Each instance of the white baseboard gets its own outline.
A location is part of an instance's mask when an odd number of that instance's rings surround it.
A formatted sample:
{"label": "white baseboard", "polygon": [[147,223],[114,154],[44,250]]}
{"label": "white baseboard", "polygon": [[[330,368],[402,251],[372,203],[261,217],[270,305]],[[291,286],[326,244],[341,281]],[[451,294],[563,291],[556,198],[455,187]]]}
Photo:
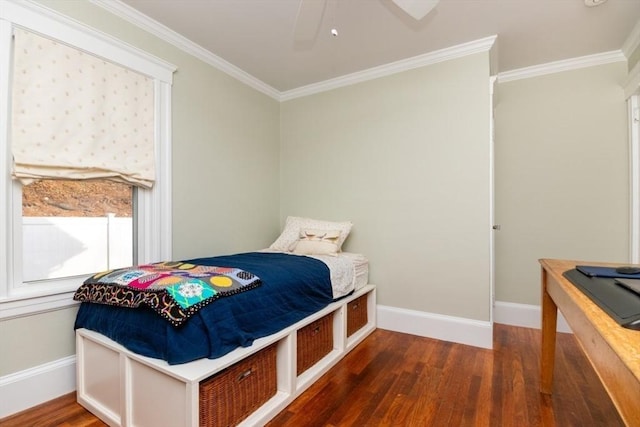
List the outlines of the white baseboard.
{"label": "white baseboard", "polygon": [[[393,307],[377,305],[377,323],[379,328],[479,347],[492,349],[492,328],[490,322],[486,322]],[[494,322],[508,325],[540,329],[541,325],[541,306],[503,302],[496,302],[494,309]],[[558,311],[557,332],[573,333],[561,313]]]}
{"label": "white baseboard", "polygon": [[76,359],[74,355],[15,373],[0,377],[0,419],[16,413],[72,392],[76,390]]}
{"label": "white baseboard", "polygon": [[378,305],[377,310],[377,327],[383,329],[464,344],[478,347],[491,349],[493,338],[491,322],[487,322],[418,311]]}
{"label": "white baseboard", "polygon": [[[541,307],[536,305],[521,304],[506,302],[502,302],[496,301],[494,308],[494,322],[502,324],[539,329],[541,328]],[[557,332],[572,333],[570,328],[562,314],[558,311],[557,328]]]}

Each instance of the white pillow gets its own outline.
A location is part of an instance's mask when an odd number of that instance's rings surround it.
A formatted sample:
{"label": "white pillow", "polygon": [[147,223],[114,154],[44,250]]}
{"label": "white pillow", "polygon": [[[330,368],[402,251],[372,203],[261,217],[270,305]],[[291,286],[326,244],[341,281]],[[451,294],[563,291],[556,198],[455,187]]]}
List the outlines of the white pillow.
{"label": "white pillow", "polygon": [[328,230],[330,231],[307,229],[302,229],[299,238],[292,246],[293,253],[307,255],[337,255],[338,249],[337,242],[340,236],[340,230]]}
{"label": "white pillow", "polygon": [[318,220],[308,218],[289,216],[286,221],[284,229],[281,234],[270,247],[270,249],[285,252],[289,252],[293,250],[293,245],[299,240],[300,232],[307,229],[327,231],[337,230],[341,233],[336,242],[337,252],[340,252],[342,245],[348,236],[353,225],[350,221],[337,222]]}

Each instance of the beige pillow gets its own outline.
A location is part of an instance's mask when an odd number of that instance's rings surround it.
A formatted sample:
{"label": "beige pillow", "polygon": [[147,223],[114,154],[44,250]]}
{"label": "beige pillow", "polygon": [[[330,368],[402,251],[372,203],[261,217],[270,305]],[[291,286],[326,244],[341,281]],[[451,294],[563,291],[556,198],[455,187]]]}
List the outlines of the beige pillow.
{"label": "beige pillow", "polygon": [[292,245],[299,240],[300,232],[305,229],[331,231],[332,230],[339,230],[340,235],[336,242],[338,252],[340,252],[342,245],[348,236],[351,230],[353,224],[349,221],[338,222],[318,220],[308,218],[289,216],[286,221],[284,229],[281,234],[277,239],[270,247],[270,249],[285,252],[292,251]]}
{"label": "beige pillow", "polygon": [[310,255],[333,255],[337,254],[338,250],[337,242],[340,237],[340,230],[323,230],[305,229],[300,232],[299,239],[292,244],[292,251],[297,254]]}

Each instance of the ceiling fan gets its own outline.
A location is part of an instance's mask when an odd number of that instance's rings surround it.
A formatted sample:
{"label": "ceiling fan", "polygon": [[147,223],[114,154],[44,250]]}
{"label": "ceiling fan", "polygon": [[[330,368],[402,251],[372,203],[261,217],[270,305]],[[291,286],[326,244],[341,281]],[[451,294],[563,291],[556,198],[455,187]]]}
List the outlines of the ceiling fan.
{"label": "ceiling fan", "polygon": [[[327,8],[327,0],[301,0],[296,18],[293,37],[295,42],[306,44],[315,40],[320,29],[323,17]],[[418,21],[425,17],[438,4],[440,0],[391,0],[394,4],[406,13]],[[331,31],[332,36],[337,36],[337,30],[334,27]]]}

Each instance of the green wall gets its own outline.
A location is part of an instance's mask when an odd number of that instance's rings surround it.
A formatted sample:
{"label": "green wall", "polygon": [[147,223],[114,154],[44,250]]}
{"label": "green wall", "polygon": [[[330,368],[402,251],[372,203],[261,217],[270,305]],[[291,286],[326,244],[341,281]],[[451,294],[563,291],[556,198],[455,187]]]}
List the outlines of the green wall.
{"label": "green wall", "polygon": [[627,109],[622,87],[626,78],[626,65],[623,61],[609,64],[499,84],[496,113],[495,178],[496,222],[503,227],[496,235],[496,300],[502,301],[538,305],[540,301],[540,283],[539,258],[558,258],[575,260],[629,262],[629,145],[627,133]]}
{"label": "green wall", "polygon": [[378,303],[384,305],[485,321],[490,320],[489,243],[490,232],[489,205],[489,152],[490,130],[489,51],[282,103],[281,118],[281,216],[294,215],[353,221],[354,228],[345,245],[346,250],[366,254],[370,261],[370,281],[378,286]]}

